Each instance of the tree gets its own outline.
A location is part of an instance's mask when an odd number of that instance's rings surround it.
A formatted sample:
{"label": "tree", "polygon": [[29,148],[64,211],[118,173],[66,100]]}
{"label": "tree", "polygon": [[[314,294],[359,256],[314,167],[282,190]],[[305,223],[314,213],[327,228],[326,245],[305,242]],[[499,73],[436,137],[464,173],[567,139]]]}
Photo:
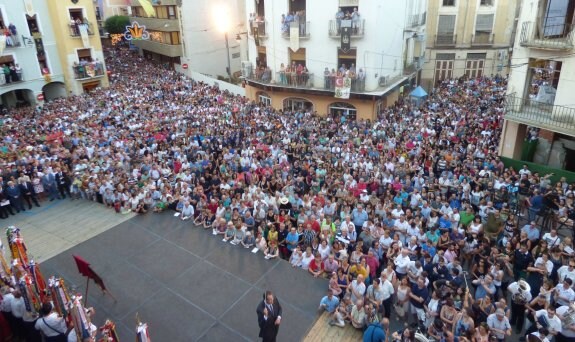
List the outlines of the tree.
{"label": "tree", "polygon": [[112,16],[107,19],[106,18],[105,25],[104,25],[107,32],[111,34],[123,34],[126,30],[126,26],[130,26],[130,21],[128,17],[126,16],[115,15],[117,16]]}

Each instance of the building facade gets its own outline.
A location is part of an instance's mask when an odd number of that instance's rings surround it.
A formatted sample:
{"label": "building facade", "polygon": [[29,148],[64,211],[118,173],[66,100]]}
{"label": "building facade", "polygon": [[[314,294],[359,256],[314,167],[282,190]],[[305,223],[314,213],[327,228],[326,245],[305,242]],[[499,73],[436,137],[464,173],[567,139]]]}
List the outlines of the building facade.
{"label": "building facade", "polygon": [[49,1],[48,11],[50,15],[54,31],[58,38],[58,51],[60,62],[63,68],[67,92],[71,94],[80,94],[98,87],[105,87],[109,85],[104,61],[104,57],[99,32],[97,26],[96,12],[92,0],[79,0],[77,1]]}
{"label": "building facade", "polygon": [[519,0],[429,0],[427,27],[427,38],[425,60],[422,76],[422,86],[430,91],[436,82],[448,78],[465,76],[470,77],[475,77],[484,75],[507,74],[515,33],[515,19],[517,15]]}
{"label": "building facade", "polygon": [[245,35],[237,35],[246,31],[245,0],[196,0],[182,2],[182,12],[190,14],[182,16],[181,20],[184,49],[182,64],[188,65],[188,70],[192,70],[213,78],[239,78],[240,74],[242,56],[247,54],[247,43]]}
{"label": "building facade", "polygon": [[[379,110],[394,102],[407,84],[416,84],[425,49],[425,29],[427,0],[393,1],[363,0],[326,0],[322,1],[300,0],[246,0],[246,11],[248,26],[248,60],[242,62],[242,73],[245,77],[246,95],[256,101],[268,103],[275,107],[293,110],[308,109],[321,115],[344,116],[348,119],[375,119]],[[335,85],[339,82],[338,71],[351,79],[349,99],[336,98]]]}
{"label": "building facade", "polygon": [[152,1],[155,13],[151,16],[148,15],[138,0],[131,0],[130,20],[146,27],[146,29],[150,34],[150,39],[134,41],[133,43],[139,50],[140,54],[147,58],[160,64],[173,68],[175,64],[179,64],[183,51],[181,28],[179,19],[182,17],[182,11],[177,0]]}
{"label": "building facade", "polygon": [[48,14],[48,5],[46,0],[28,0],[24,1],[0,0],[0,28],[5,33],[0,41],[0,66],[3,70],[0,74],[0,102],[3,107],[11,107],[35,104],[38,101],[42,101],[44,97],[53,98],[66,95],[63,72],[59,58],[55,32],[52,27],[52,19]]}
{"label": "building facade", "polygon": [[575,171],[575,78],[574,31],[575,1],[561,0],[533,0],[523,4],[519,16],[506,102],[503,131],[499,153],[506,157],[539,163],[553,167]]}

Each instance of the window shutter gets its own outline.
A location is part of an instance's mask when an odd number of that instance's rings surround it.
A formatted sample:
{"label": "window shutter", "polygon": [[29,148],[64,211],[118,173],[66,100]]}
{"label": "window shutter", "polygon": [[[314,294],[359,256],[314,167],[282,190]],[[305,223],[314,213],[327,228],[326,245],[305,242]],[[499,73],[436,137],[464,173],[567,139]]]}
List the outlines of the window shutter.
{"label": "window shutter", "polygon": [[492,32],[493,26],[494,14],[478,14],[476,20],[476,31],[488,32]]}
{"label": "window shutter", "polygon": [[454,15],[441,15],[439,16],[438,27],[438,34],[452,34],[454,33],[456,16]]}

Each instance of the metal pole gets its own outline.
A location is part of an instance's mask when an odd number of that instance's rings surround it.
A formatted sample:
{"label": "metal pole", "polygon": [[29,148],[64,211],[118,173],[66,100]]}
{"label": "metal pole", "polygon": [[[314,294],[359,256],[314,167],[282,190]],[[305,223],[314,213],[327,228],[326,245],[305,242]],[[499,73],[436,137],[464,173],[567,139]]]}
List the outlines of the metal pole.
{"label": "metal pole", "polygon": [[230,84],[232,81],[231,71],[230,56],[229,49],[228,36],[226,31],[225,36],[225,42],[227,54],[227,72],[229,76],[230,80]]}

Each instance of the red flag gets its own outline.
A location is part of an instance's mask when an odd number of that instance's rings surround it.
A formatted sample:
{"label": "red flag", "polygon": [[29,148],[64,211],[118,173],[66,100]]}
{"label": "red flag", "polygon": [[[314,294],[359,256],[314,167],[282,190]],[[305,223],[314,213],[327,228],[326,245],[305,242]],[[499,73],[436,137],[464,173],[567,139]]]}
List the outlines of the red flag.
{"label": "red flag", "polygon": [[79,273],[91,279],[104,291],[106,290],[105,284],[104,284],[102,279],[96,272],[92,270],[89,263],[79,256],[73,255],[73,257],[76,263]]}

